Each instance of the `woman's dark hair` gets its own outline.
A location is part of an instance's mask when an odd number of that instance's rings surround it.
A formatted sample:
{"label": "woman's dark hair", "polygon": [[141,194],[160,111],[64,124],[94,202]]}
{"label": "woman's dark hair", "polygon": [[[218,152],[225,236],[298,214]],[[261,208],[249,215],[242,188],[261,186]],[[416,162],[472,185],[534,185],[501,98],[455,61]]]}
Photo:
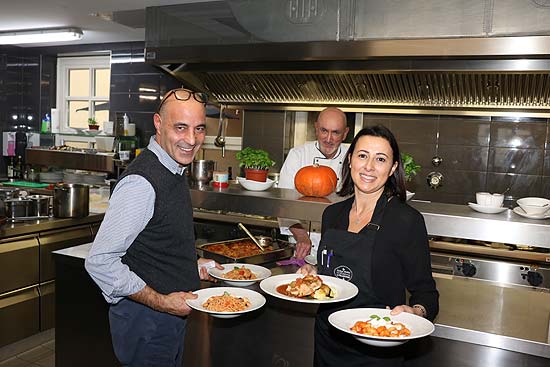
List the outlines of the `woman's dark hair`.
{"label": "woman's dark hair", "polygon": [[398,162],[397,168],[394,172],[388,179],[385,185],[386,195],[399,197],[402,201],[406,201],[405,176],[399,148],[396,139],[389,129],[382,125],[377,125],[364,128],[356,134],[347,152],[345,162],[342,166],[342,176],[343,180],[341,190],[337,193],[341,196],[347,196],[354,193],[354,183],[351,176],[350,164],[349,163],[358,141],[363,136],[368,136],[381,137],[388,141],[393,153],[393,163]]}

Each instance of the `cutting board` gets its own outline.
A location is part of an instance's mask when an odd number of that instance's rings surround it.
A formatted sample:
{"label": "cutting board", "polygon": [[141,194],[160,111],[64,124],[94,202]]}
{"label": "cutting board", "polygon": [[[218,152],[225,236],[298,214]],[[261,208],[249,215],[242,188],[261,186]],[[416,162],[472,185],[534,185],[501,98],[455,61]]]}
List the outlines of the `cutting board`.
{"label": "cutting board", "polygon": [[41,183],[22,181],[15,181],[13,182],[3,182],[2,184],[5,186],[16,186],[20,187],[37,188],[44,188],[49,186],[51,184],[45,183]]}

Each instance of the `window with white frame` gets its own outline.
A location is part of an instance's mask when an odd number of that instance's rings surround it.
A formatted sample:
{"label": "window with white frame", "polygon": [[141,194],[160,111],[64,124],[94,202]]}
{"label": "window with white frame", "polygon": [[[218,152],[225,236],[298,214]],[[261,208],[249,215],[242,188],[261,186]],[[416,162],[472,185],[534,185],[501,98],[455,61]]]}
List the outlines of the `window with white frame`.
{"label": "window with white frame", "polygon": [[59,57],[57,65],[57,106],[59,114],[60,133],[70,133],[79,131],[74,129],[88,129],[88,119],[93,117],[99,125],[99,129],[103,129],[103,123],[109,119],[110,62],[110,56],[94,56],[90,57]]}

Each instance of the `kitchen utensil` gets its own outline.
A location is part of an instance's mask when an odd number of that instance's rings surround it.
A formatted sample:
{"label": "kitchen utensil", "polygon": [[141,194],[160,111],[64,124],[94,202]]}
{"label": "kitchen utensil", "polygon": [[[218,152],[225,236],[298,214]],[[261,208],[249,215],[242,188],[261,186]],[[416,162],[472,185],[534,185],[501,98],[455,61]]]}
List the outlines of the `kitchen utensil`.
{"label": "kitchen utensil", "polygon": [[253,241],[260,249],[263,253],[264,250],[261,244],[260,243],[249,231],[242,223],[238,223],[238,227],[242,229]]}
{"label": "kitchen utensil", "polygon": [[55,217],[67,218],[68,217],[84,217],[89,215],[89,186],[80,184],[65,184],[56,184],[54,191],[54,199],[53,212]]}
{"label": "kitchen utensil", "polygon": [[192,179],[197,183],[206,185],[211,181],[213,177],[213,173],[215,166],[215,162],[211,160],[196,160],[192,162],[191,171]]}
{"label": "kitchen utensil", "polygon": [[271,237],[263,236],[257,236],[256,238],[262,247],[263,248],[272,245],[273,241]]}
{"label": "kitchen utensil", "polygon": [[222,149],[222,158],[226,157],[225,156],[225,135],[223,129],[223,121],[224,123],[223,114],[223,110],[224,106],[222,105],[220,106],[219,123],[217,135],[214,141],[215,146],[217,147],[221,147]]}

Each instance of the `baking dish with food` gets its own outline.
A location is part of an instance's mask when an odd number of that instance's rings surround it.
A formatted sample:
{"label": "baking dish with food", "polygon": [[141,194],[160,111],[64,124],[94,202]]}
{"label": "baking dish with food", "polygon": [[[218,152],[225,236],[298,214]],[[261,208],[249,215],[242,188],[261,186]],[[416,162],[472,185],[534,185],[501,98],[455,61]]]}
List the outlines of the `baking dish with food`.
{"label": "baking dish with food", "polygon": [[271,244],[263,248],[263,252],[257,247],[251,239],[247,238],[238,239],[204,244],[197,247],[197,253],[203,257],[212,259],[220,263],[235,262],[253,264],[261,264],[291,257],[294,252],[293,244],[279,239],[272,240]]}

